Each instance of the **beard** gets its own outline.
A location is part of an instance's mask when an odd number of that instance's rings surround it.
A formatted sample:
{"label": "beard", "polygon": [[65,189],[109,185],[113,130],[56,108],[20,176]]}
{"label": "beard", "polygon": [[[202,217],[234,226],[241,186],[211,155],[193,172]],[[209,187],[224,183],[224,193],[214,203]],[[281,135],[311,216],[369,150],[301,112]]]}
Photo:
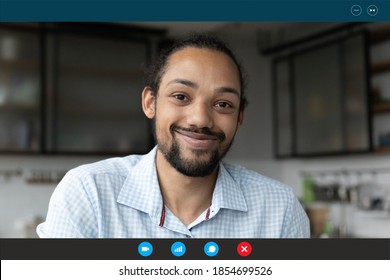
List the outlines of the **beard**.
{"label": "beard", "polygon": [[[154,117],[153,122],[153,131],[155,140],[157,143],[157,147],[165,158],[173,168],[182,174],[189,177],[205,177],[211,174],[217,167],[229,150],[232,145],[234,138],[228,143],[222,144],[226,136],[223,132],[212,132],[207,128],[198,129],[193,127],[187,128],[183,128],[175,125],[171,125],[169,130],[172,138],[172,143],[164,141],[157,136],[156,127],[156,121]],[[212,150],[191,150],[194,156],[193,159],[188,159],[183,156],[182,148],[175,135],[175,131],[179,130],[203,134],[216,137],[221,145],[221,149],[216,148]]]}

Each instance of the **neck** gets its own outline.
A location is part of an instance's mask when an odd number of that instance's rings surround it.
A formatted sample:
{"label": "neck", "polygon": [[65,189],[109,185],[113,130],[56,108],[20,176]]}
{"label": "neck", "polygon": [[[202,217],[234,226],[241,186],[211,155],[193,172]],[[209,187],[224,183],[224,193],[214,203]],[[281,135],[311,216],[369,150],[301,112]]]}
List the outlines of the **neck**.
{"label": "neck", "polygon": [[212,196],[217,178],[218,168],[215,169],[209,176],[203,177],[189,177],[182,174],[172,167],[159,150],[157,150],[156,159],[156,163],[157,173],[161,191],[165,205],[187,226],[193,222],[202,213],[211,205]]}

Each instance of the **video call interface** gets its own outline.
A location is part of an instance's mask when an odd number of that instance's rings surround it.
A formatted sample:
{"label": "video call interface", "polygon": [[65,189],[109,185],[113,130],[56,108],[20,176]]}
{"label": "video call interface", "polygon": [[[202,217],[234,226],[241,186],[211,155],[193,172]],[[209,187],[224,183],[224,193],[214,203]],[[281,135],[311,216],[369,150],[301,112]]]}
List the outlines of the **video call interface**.
{"label": "video call interface", "polygon": [[[35,279],[311,279],[316,278],[361,279],[390,276],[390,1],[326,1],[316,0],[260,1],[215,0],[211,1],[6,1],[0,0],[0,165],[0,234],[1,280]],[[188,193],[176,188],[178,184],[198,186]],[[194,204],[190,194],[206,202]]]}

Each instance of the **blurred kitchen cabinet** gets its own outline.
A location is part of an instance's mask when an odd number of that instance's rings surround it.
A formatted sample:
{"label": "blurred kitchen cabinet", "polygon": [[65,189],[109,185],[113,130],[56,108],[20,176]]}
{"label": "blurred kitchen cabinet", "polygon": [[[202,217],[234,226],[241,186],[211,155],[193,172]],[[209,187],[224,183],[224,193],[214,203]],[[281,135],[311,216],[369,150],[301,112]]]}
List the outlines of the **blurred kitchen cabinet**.
{"label": "blurred kitchen cabinet", "polygon": [[151,135],[148,120],[143,113],[141,105],[141,93],[143,89],[143,68],[148,60],[150,44],[147,40],[125,40],[121,38],[116,38],[100,36],[82,36],[74,31],[72,33],[66,32],[60,32],[50,35],[49,40],[53,42],[52,46],[55,60],[53,69],[55,94],[53,104],[53,113],[52,117],[54,125],[50,134],[52,138],[48,140],[50,151],[59,152],[93,153],[97,152],[110,153],[123,153],[130,152],[145,153],[151,148]]}
{"label": "blurred kitchen cabinet", "polygon": [[42,126],[41,119],[41,79],[40,72],[41,66],[40,37],[34,25],[25,25],[26,28],[18,29],[0,29],[0,152],[39,152],[40,148]]}
{"label": "blurred kitchen cabinet", "polygon": [[372,120],[373,128],[372,139],[375,151],[380,152],[390,152],[390,25],[387,25],[374,29],[370,33],[370,54],[371,76],[371,101]]}
{"label": "blurred kitchen cabinet", "polygon": [[279,157],[316,156],[320,155],[343,154],[369,151],[371,147],[368,98],[367,69],[367,41],[365,31],[345,36],[320,44],[315,44],[275,59],[273,65],[274,89],[275,155]]}
{"label": "blurred kitchen cabinet", "polygon": [[141,101],[141,94],[143,87],[143,73],[145,65],[149,62],[154,52],[155,45],[164,33],[160,30],[142,29],[114,24],[70,23],[47,23],[35,25],[29,29],[13,24],[0,24],[0,130],[0,150],[6,152],[17,152],[32,151],[40,153],[65,154],[112,154],[145,153],[152,147],[153,141],[150,124],[142,112]]}

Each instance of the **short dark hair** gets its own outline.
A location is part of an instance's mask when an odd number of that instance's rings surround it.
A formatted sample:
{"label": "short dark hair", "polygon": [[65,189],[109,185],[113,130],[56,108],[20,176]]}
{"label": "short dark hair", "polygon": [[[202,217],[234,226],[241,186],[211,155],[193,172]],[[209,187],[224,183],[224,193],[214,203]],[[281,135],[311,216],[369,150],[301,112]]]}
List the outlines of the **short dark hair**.
{"label": "short dark hair", "polygon": [[167,64],[169,59],[174,53],[187,47],[192,47],[217,51],[221,52],[229,56],[233,61],[238,69],[240,82],[240,89],[241,93],[240,100],[240,110],[244,109],[248,102],[244,90],[246,86],[244,79],[243,69],[233,52],[228,46],[227,44],[215,36],[207,33],[191,33],[190,35],[180,40],[174,41],[169,47],[165,47],[157,58],[146,71],[146,86],[150,88],[155,96],[159,89],[162,77],[165,73]]}

